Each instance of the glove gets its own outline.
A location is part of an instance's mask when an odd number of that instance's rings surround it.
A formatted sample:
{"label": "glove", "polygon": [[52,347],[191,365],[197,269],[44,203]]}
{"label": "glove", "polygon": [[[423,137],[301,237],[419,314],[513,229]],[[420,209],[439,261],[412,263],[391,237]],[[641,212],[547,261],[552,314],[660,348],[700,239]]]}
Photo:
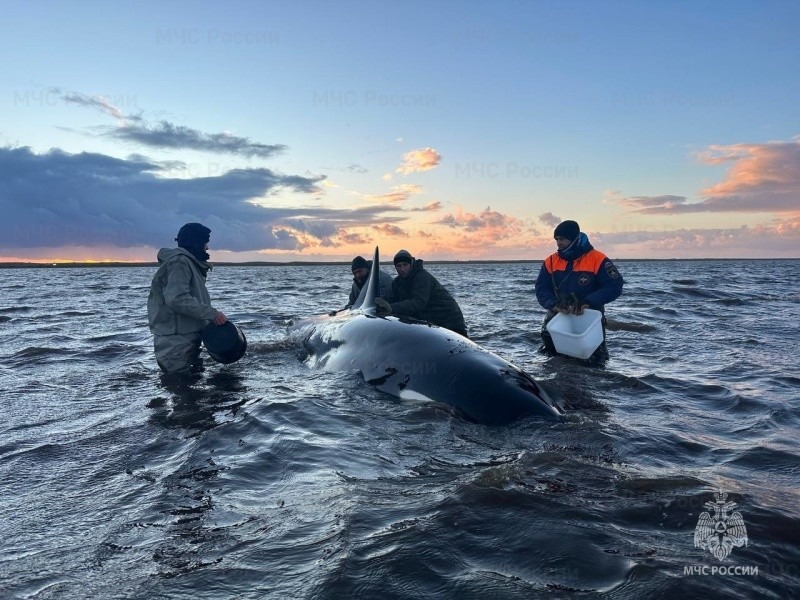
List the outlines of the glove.
{"label": "glove", "polygon": [[382,298],[379,297],[375,299],[376,311],[379,316],[383,316],[390,315],[392,312],[391,304]]}

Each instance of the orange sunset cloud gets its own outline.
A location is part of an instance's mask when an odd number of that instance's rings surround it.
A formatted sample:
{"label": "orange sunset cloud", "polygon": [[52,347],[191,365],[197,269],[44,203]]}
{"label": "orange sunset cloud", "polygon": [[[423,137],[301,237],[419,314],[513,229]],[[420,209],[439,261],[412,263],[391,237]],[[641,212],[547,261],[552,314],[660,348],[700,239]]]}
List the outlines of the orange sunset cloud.
{"label": "orange sunset cloud", "polygon": [[704,189],[701,194],[709,198],[726,198],[735,196],[753,201],[752,209],[763,209],[763,201],[767,195],[772,197],[771,210],[797,210],[800,198],[800,139],[790,142],[773,142],[761,144],[737,144],[725,146],[717,145],[711,146],[698,157],[707,164],[716,165],[729,162],[733,164],[722,182]]}
{"label": "orange sunset cloud", "polygon": [[395,186],[391,192],[385,194],[375,195],[368,195],[364,198],[371,202],[390,203],[395,204],[407,201],[412,195],[419,194],[424,190],[421,186],[413,184],[401,184],[403,185]]}
{"label": "orange sunset cloud", "polygon": [[408,237],[408,234],[400,227],[388,224],[374,225],[372,228],[377,231],[380,235],[388,237]]}
{"label": "orange sunset cloud", "polygon": [[800,140],[796,139],[790,142],[746,143],[727,145],[712,145],[696,155],[700,162],[710,165],[732,164],[721,182],[702,189],[698,194],[704,199],[699,202],[690,202],[686,196],[668,195],[621,197],[613,192],[609,200],[635,212],[645,214],[679,214],[703,212],[753,212],[792,213],[797,211],[800,204]]}
{"label": "orange sunset cloud", "polygon": [[407,175],[411,173],[431,170],[439,165],[442,157],[435,149],[429,147],[413,150],[403,155],[403,163],[396,170],[396,172]]}

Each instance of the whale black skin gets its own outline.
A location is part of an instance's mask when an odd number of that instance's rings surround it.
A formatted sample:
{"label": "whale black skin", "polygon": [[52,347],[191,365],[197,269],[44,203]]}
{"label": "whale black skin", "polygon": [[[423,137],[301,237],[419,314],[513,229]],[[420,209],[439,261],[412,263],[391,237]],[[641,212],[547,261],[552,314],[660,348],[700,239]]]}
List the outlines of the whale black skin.
{"label": "whale black skin", "polygon": [[552,420],[561,420],[563,412],[534,379],[519,368],[457,333],[422,321],[396,316],[380,317],[375,314],[374,296],[378,286],[378,247],[376,249],[367,290],[351,309],[332,316],[322,316],[303,321],[292,327],[293,333],[301,337],[307,356],[305,362],[309,367],[332,371],[355,371],[380,390],[404,399],[430,400],[449,404],[455,407],[469,420],[488,425],[503,425],[525,416],[538,416]]}

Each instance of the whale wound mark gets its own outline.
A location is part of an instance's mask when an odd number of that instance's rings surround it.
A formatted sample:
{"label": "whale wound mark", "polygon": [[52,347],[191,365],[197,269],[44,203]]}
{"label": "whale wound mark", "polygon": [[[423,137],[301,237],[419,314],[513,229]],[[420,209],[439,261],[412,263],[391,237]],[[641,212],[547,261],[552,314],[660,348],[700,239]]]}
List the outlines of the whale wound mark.
{"label": "whale wound mark", "polygon": [[410,381],[410,375],[406,374],[402,382],[401,381],[398,385],[399,390],[403,390],[407,386],[409,381]]}
{"label": "whale wound mark", "polygon": [[540,393],[539,387],[533,379],[525,373],[521,371],[504,369],[500,369],[501,374],[507,379],[513,380],[519,387],[538,396]]}
{"label": "whale wound mark", "polygon": [[377,386],[383,385],[387,380],[399,371],[393,367],[389,367],[385,369],[386,374],[380,377],[368,380],[367,383]]}

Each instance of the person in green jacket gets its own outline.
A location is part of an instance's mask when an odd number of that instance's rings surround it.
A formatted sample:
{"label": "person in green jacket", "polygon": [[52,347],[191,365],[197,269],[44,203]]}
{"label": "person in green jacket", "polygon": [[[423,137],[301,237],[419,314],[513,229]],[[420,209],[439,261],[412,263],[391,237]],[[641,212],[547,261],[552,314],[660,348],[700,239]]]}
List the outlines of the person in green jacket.
{"label": "person in green jacket", "polygon": [[390,303],[380,297],[375,300],[379,315],[384,316],[389,314],[412,317],[453,331],[467,338],[468,333],[462,312],[458,304],[446,288],[424,268],[422,259],[415,259],[407,250],[400,250],[394,257],[393,261],[398,275],[393,281],[392,288],[393,301]]}
{"label": "person in green jacket", "polygon": [[203,369],[200,356],[201,332],[210,321],[220,326],[228,321],[226,315],[212,306],[206,286],[206,277],[212,266],[207,262],[210,257],[207,251],[211,230],[199,223],[187,223],[180,229],[176,238],[178,248],[162,248],[158,253],[159,268],[153,278],[148,299],[148,314],[149,326],[154,338],[154,349],[157,362],[163,373],[180,375]]}

